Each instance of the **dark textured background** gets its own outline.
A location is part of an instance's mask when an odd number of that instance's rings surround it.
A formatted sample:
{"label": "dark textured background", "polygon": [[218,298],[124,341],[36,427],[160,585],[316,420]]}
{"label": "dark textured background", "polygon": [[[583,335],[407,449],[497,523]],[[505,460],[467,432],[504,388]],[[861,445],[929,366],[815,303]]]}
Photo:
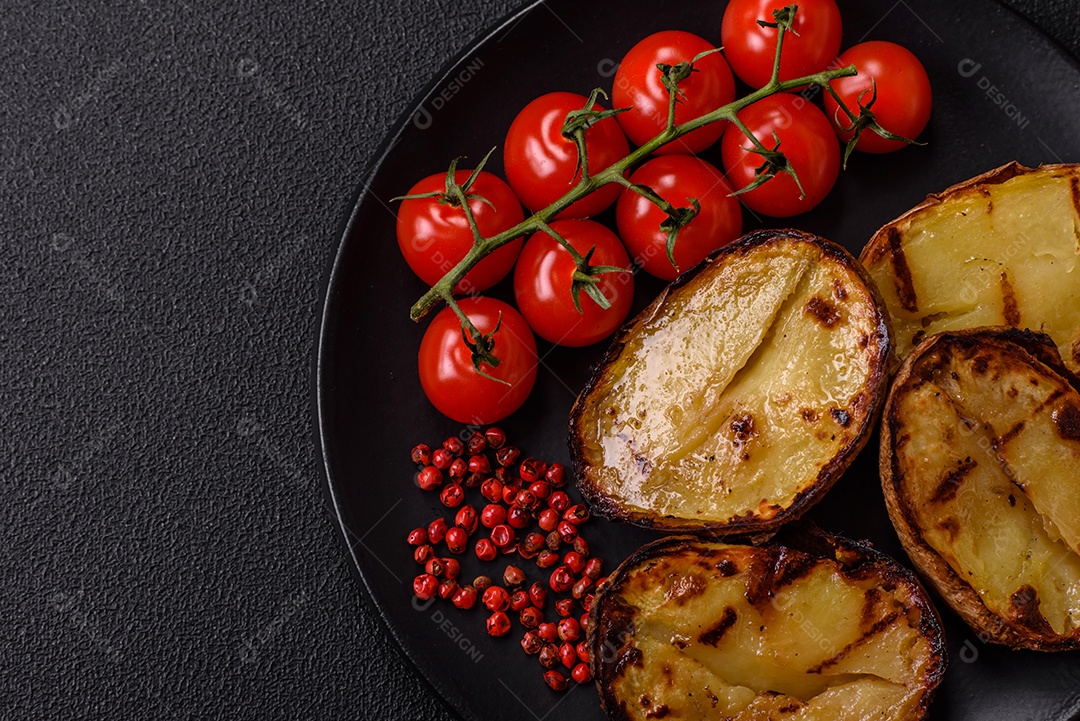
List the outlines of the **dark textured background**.
{"label": "dark textured background", "polygon": [[[443,709],[395,652],[350,574],[320,493],[311,429],[310,374],[319,296],[348,200],[390,124],[445,61],[518,3],[511,0],[476,0],[461,6],[417,0],[263,8],[261,3],[147,0],[90,8],[8,0],[0,6],[0,375],[0,484],[0,718],[446,718]],[[1071,0],[1009,0],[1073,52],[1080,52],[1080,8]]]}

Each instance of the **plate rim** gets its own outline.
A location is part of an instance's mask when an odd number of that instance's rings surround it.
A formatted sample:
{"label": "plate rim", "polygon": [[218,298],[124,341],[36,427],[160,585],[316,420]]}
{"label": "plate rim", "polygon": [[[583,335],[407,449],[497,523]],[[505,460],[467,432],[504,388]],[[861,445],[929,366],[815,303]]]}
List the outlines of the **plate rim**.
{"label": "plate rim", "polygon": [[[373,609],[380,625],[392,641],[399,655],[440,702],[445,710],[455,719],[479,719],[465,698],[444,681],[424,672],[420,661],[391,623],[383,604],[378,599],[367,578],[362,554],[357,551],[350,539],[354,534],[347,523],[334,486],[327,445],[324,373],[324,359],[333,347],[336,330],[330,326],[334,309],[340,300],[341,268],[346,242],[352,231],[363,200],[375,175],[379,172],[407,126],[419,108],[433,96],[438,88],[483,45],[537,7],[546,4],[547,0],[528,0],[484,28],[467,44],[444,63],[391,124],[349,198],[346,211],[335,232],[333,254],[323,274],[316,314],[317,330],[314,351],[310,357],[310,407],[312,415],[312,436],[317,454],[317,465],[323,499],[332,514],[336,540],[343,546],[350,561],[350,574],[360,582],[362,603]],[[451,698],[460,699],[460,707],[452,702]]]}

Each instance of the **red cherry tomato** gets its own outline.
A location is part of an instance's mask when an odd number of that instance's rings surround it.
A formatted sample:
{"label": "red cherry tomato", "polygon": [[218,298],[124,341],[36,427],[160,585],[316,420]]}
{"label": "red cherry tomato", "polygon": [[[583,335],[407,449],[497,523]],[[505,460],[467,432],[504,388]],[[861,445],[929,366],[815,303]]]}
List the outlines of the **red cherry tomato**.
{"label": "red cherry tomato", "polygon": [[482,334],[494,333],[494,355],[501,361],[496,369],[481,363],[481,369],[486,373],[509,384],[500,383],[480,375],[473,366],[471,352],[463,341],[460,321],[451,308],[445,308],[435,316],[422,339],[418,356],[420,382],[427,397],[441,413],[460,423],[483,425],[503,419],[521,406],[531,391],[537,372],[537,356],[535,339],[523,317],[510,305],[492,298],[478,296],[459,300],[460,308]]}
{"label": "red cherry tomato", "polygon": [[[585,108],[588,98],[570,92],[555,92],[541,96],[530,103],[518,114],[507,133],[504,149],[504,164],[508,181],[524,205],[532,211],[539,211],[570,191],[581,177],[577,169],[578,153],[574,141],[561,133],[567,113]],[[595,174],[625,157],[629,151],[629,145],[616,120],[608,117],[584,131],[590,173]],[[611,183],[573,204],[556,217],[563,218],[582,218],[597,214],[612,204],[619,195],[619,186]],[[601,109],[597,103],[593,109]]]}
{"label": "red cherry tomato", "polygon": [[[876,99],[870,109],[879,125],[891,133],[913,140],[923,131],[929,120],[932,104],[932,94],[929,78],[923,66],[916,56],[900,45],[883,41],[872,41],[853,46],[840,55],[837,63],[842,67],[854,64],[858,70],[858,75],[836,79],[831,83],[848,109],[858,116],[861,95],[863,105],[868,105],[874,94],[871,77],[876,85]],[[856,149],[870,153],[887,153],[906,147],[907,143],[882,137],[868,128],[860,134]],[[825,94],[826,114],[833,119],[836,132],[845,143],[852,138],[850,118],[840,109],[831,95]]]}
{"label": "red cherry tomato", "polygon": [[667,233],[659,227],[668,217],[659,207],[637,193],[625,188],[616,207],[616,217],[619,233],[635,262],[651,274],[665,280],[672,280],[681,272],[693,267],[713,251],[729,243],[740,235],[742,226],[741,209],[721,171],[705,161],[693,156],[665,156],[650,160],[633,173],[630,179],[633,183],[648,186],[662,198],[678,208],[691,208],[689,197],[700,202],[700,212],[680,231],[674,247],[675,267],[667,257]]}
{"label": "red cherry tomato", "polygon": [[[792,3],[788,0],[730,0],[722,19],[721,36],[725,54],[732,69],[739,78],[754,88],[761,88],[770,81],[776,50],[777,28],[759,26],[758,20],[774,21],[772,12]],[[789,80],[824,70],[836,57],[840,49],[842,32],[841,14],[834,0],[800,0],[792,27],[793,31],[785,35],[780,67],[780,80]]]}
{"label": "red cherry tomato", "polygon": [[[396,231],[399,248],[412,271],[429,285],[434,285],[466,255],[473,245],[473,237],[462,207],[446,201],[444,197],[403,200],[397,215]],[[496,176],[482,170],[467,193],[482,196],[491,204],[473,198],[469,203],[479,229],[485,237],[496,235],[520,223],[524,217],[519,201],[509,186]],[[519,254],[523,242],[519,239],[506,244],[479,262],[455,287],[455,293],[479,292],[489,288],[507,275]],[[445,191],[445,173],[426,177],[409,189],[409,195]],[[455,174],[455,182],[464,185],[472,171],[459,169]]]}
{"label": "red cherry tomato", "polygon": [[[805,195],[801,199],[799,187],[789,173],[779,173],[759,187],[738,196],[752,211],[775,217],[787,217],[808,211],[820,203],[835,184],[840,169],[840,150],[830,122],[818,108],[803,98],[785,93],[780,93],[765,98],[743,109],[737,116],[766,148],[773,149],[775,145],[774,132],[781,142],[779,148],[797,174]],[[745,149],[752,146],[752,142],[734,125],[729,125],[721,142],[723,162],[728,171],[728,179],[737,190],[746,187],[755,180],[756,170],[762,163],[762,157]]]}
{"label": "red cherry tomato", "polygon": [[[665,130],[668,118],[669,92],[662,82],[662,74],[656,65],[665,64],[672,66],[691,61],[699,54],[714,49],[713,45],[699,36],[684,31],[664,31],[650,35],[636,44],[622,60],[614,77],[612,100],[614,107],[632,109],[615,117],[631,141],[640,146]],[[706,114],[734,100],[735,96],[734,78],[721,54],[715,52],[700,59],[694,66],[695,71],[677,85],[683,94],[676,105],[675,122],[679,124]],[[660,148],[655,154],[690,153],[701,152],[716,142],[724,132],[723,123],[712,123]]]}
{"label": "red cherry tomato", "polygon": [[583,291],[580,295],[581,314],[575,306],[571,290],[576,265],[570,253],[547,233],[539,232],[530,237],[525,244],[514,273],[514,287],[517,304],[529,324],[538,335],[553,343],[575,347],[592,344],[610,335],[627,316],[632,301],[634,285],[629,258],[618,237],[604,226],[589,220],[561,220],[550,224],[582,257],[593,251],[590,261],[591,266],[617,266],[628,271],[601,273],[597,285],[611,305],[605,310]]}

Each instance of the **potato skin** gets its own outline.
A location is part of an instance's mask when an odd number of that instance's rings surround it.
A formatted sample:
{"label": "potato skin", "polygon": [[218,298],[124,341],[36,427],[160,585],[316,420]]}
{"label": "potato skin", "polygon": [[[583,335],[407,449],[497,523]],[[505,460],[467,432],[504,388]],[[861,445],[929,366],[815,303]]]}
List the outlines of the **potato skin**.
{"label": "potato skin", "polygon": [[[589,381],[578,396],[569,416],[569,449],[579,489],[594,513],[612,520],[629,522],[642,527],[675,532],[709,531],[719,535],[735,535],[765,538],[783,525],[799,518],[822,497],[848,468],[865,445],[877,422],[888,388],[888,379],[896,360],[893,354],[893,335],[888,312],[873,280],[857,259],[841,246],[809,233],[793,229],[755,231],[718,250],[668,285],[651,304],[618,331],[604,354],[592,370]],[[608,496],[598,482],[591,463],[585,455],[587,440],[582,430],[585,408],[591,394],[615,364],[639,322],[652,317],[672,292],[676,291],[720,260],[730,256],[745,256],[760,245],[785,241],[810,242],[818,245],[826,256],[854,274],[867,290],[872,300],[874,324],[876,328],[875,359],[864,398],[865,407],[860,410],[862,425],[860,433],[836,453],[828,464],[821,469],[814,483],[796,496],[792,503],[767,520],[753,515],[732,518],[726,523],[698,522],[630,509]]]}
{"label": "potato skin", "polygon": [[879,471],[888,513],[903,546],[917,569],[962,619],[985,640],[1019,649],[1046,651],[1080,650],[1080,634],[1063,636],[1040,633],[1029,627],[1011,624],[988,608],[979,595],[924,539],[905,496],[901,483],[903,475],[895,449],[896,440],[905,425],[898,412],[898,395],[913,378],[918,361],[937,346],[947,343],[972,345],[1003,342],[1017,345],[1063,377],[1075,388],[1080,390],[1080,380],[1063,363],[1057,348],[1050,337],[1042,333],[1008,327],[989,327],[951,331],[926,338],[912,350],[895,377],[886,402],[880,437]]}
{"label": "potato skin", "polygon": [[[907,588],[920,614],[919,634],[929,641],[933,656],[921,685],[926,690],[919,702],[914,719],[927,719],[934,693],[942,680],[948,663],[948,655],[940,616],[919,580],[914,574],[866,542],[855,541],[823,531],[808,523],[800,522],[784,528],[768,542],[767,547],[800,551],[818,562],[833,562],[839,566],[839,572],[847,578],[860,579],[876,576],[886,585]],[[612,721],[632,721],[622,701],[611,690],[623,661],[605,664],[605,659],[611,660],[612,647],[632,629],[633,616],[619,598],[620,587],[631,572],[653,560],[684,550],[699,548],[709,543],[698,536],[669,536],[646,544],[624,561],[598,587],[589,614],[589,635],[590,666],[601,700],[601,706]],[[752,550],[761,546],[747,546]]]}

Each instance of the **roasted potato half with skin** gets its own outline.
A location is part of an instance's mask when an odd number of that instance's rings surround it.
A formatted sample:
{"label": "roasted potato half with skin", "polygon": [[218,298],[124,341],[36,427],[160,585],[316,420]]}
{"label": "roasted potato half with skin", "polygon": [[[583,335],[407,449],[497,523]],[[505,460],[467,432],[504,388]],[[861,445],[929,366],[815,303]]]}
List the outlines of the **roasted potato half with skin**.
{"label": "roasted potato half with skin", "polygon": [[1065,362],[1074,372],[1080,372],[1080,165],[1049,165],[1031,169],[1014,162],[936,194],[875,233],[860,257],[881,292],[891,317],[897,353],[902,360],[924,337],[946,330],[1004,325],[1041,331],[1051,335]]}
{"label": "roasted potato half with skin", "polygon": [[887,402],[881,437],[881,475],[888,511],[909,556],[952,608],[986,639],[1014,647],[1050,651],[1080,648],[1080,380],[1064,366],[1051,337],[1003,327],[939,333],[920,344],[901,367]]}
{"label": "roasted potato half with skin", "polygon": [[597,514],[662,529],[752,534],[771,530],[803,513],[833,484],[866,442],[885,391],[891,338],[884,308],[857,261],[839,246],[804,232],[788,230],[756,232],[721,250],[669,286],[651,305],[619,332],[573,408],[570,421],[570,443],[580,490]]}
{"label": "roasted potato half with skin", "polygon": [[923,719],[946,664],[940,619],[914,575],[871,547],[812,530],[785,536],[784,545],[744,546],[677,536],[646,545],[625,562],[600,586],[590,611],[590,661],[605,711],[615,721],[658,719],[725,719],[729,721],[879,719],[892,721]]}

